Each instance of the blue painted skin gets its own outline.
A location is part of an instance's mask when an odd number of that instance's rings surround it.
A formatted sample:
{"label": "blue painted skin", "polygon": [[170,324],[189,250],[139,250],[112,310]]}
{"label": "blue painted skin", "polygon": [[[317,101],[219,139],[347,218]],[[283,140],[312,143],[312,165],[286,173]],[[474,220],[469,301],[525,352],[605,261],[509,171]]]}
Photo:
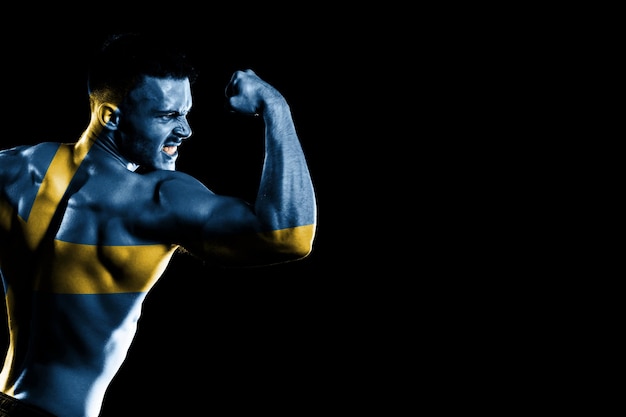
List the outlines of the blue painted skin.
{"label": "blue painted skin", "polygon": [[[266,123],[266,157],[257,199],[253,205],[236,198],[214,194],[196,179],[174,169],[179,147],[192,132],[185,117],[192,107],[190,80],[148,77],[132,92],[134,108],[96,102],[92,107],[91,122],[79,140],[71,144],[46,143],[0,151],[0,264],[9,317],[10,345],[0,377],[0,389],[7,394],[63,417],[97,417],[107,388],[122,364],[132,343],[144,298],[166,268],[177,249],[183,248],[205,258],[233,266],[267,265],[301,259],[309,255],[315,234],[316,204],[312,183],[292,122],[289,108],[280,94],[250,70],[235,72],[229,85],[231,106],[237,111],[250,114],[259,113]],[[141,164],[154,170],[141,174],[135,171]]]}

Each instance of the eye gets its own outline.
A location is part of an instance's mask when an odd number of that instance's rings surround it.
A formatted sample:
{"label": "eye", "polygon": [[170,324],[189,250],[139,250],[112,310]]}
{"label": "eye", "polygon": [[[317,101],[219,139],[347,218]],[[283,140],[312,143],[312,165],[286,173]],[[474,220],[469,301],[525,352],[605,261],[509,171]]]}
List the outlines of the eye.
{"label": "eye", "polygon": [[188,116],[189,112],[182,113],[177,111],[172,111],[174,112],[169,112],[162,115],[161,117],[168,119],[176,119],[181,117],[185,118]]}
{"label": "eye", "polygon": [[162,113],[157,116],[159,118],[163,120],[172,120],[177,118],[181,115],[177,112],[168,112],[166,113]]}

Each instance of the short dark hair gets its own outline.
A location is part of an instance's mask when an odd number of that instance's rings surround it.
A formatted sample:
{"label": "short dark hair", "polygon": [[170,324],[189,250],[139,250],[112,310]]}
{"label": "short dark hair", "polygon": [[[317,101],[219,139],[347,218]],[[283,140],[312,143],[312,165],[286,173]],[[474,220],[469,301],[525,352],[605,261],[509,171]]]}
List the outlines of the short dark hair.
{"label": "short dark hair", "polygon": [[185,50],[180,45],[180,39],[173,40],[162,35],[130,32],[109,35],[104,41],[99,49],[92,54],[91,60],[88,70],[88,93],[91,100],[110,101],[119,104],[127,95],[146,75],[160,78],[189,79],[192,84],[197,79],[197,72]]}

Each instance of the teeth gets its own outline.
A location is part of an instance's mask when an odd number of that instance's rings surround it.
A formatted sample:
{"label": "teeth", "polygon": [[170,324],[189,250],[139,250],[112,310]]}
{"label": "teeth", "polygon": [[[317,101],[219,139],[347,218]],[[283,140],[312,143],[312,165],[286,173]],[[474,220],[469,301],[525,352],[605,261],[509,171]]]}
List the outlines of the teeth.
{"label": "teeth", "polygon": [[171,156],[175,154],[177,150],[177,146],[164,146],[163,149],[163,151],[167,154]]}

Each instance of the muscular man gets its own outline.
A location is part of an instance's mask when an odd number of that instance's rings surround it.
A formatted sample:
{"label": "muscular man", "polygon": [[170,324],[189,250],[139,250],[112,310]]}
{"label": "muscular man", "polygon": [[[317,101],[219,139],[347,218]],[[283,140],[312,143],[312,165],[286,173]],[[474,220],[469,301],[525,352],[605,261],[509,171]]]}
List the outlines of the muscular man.
{"label": "muscular man", "polygon": [[197,180],[174,169],[180,145],[193,134],[187,118],[192,106],[192,87],[196,74],[183,54],[148,36],[127,35],[112,37],[92,61],[89,77],[90,122],[76,143],[43,143],[0,151],[0,271],[5,292],[10,340],[0,379],[0,416],[49,415],[60,417],[96,417],[100,412],[105,392],[124,361],[134,337],[143,301],[178,249],[230,266],[261,266],[303,259],[311,253],[316,227],[316,201],[310,175],[287,102],[277,90],[249,70],[235,72],[225,90],[232,110],[261,117],[265,124],[265,154],[258,192],[253,202],[214,193]]}

